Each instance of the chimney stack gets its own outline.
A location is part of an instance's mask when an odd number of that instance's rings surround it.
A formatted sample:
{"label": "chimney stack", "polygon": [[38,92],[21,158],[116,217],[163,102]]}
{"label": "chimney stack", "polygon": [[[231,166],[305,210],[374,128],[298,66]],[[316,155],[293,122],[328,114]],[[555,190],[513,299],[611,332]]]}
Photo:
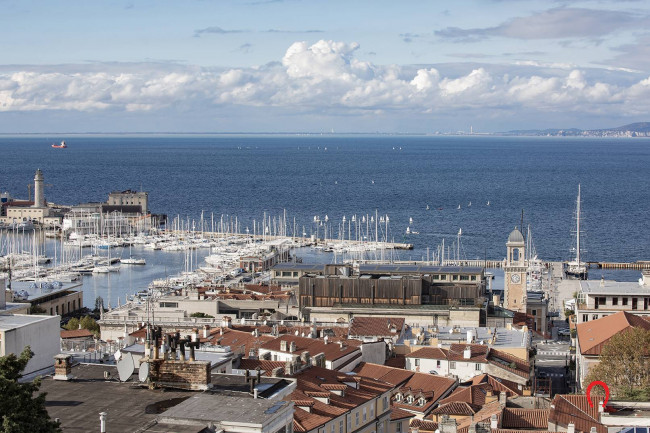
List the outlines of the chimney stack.
{"label": "chimney stack", "polygon": [[293,341],[290,342],[289,351],[292,353],[296,351],[296,343]]}
{"label": "chimney stack", "polygon": [[471,357],[471,347],[467,345],[463,353],[463,358],[466,359],[470,359]]}
{"label": "chimney stack", "polygon": [[500,405],[504,407],[506,406],[507,396],[506,392],[505,391],[501,391],[499,395],[499,401]]}
{"label": "chimney stack", "polygon": [[191,341],[194,342],[198,341],[198,329],[193,327],[191,337]]}
{"label": "chimney stack", "polygon": [[498,428],[498,420],[496,414],[493,414],[490,419],[490,426],[493,430]]}
{"label": "chimney stack", "polygon": [[55,374],[53,377],[54,380],[61,380],[66,381],[72,379],[71,371],[72,355],[66,354],[59,354],[54,357],[55,361]]}
{"label": "chimney stack", "polygon": [[210,325],[204,325],[203,328],[203,338],[208,338],[210,334]]}
{"label": "chimney stack", "polygon": [[575,433],[575,424],[572,422],[571,421],[568,425],[567,429],[567,433]]}
{"label": "chimney stack", "polygon": [[288,351],[287,350],[287,341],[285,340],[281,340],[280,343],[280,350],[284,352]]}

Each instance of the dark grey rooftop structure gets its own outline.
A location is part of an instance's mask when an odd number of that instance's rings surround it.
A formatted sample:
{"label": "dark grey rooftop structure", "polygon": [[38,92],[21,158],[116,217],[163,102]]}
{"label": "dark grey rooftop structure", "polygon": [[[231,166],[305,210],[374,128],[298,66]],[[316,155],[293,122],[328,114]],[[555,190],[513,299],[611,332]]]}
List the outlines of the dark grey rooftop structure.
{"label": "dark grey rooftop structure", "polygon": [[481,274],[484,268],[476,267],[446,266],[414,265],[386,264],[380,265],[360,265],[359,270],[361,274],[414,274],[420,275],[431,274]]}

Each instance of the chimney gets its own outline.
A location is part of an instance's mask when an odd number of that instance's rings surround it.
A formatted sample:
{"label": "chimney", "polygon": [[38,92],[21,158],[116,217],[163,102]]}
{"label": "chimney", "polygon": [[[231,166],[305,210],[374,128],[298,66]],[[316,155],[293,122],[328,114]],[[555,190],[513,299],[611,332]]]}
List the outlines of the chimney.
{"label": "chimney", "polygon": [[439,423],[439,428],[440,433],[457,433],[457,424],[456,419],[450,418],[448,414],[443,414]]}
{"label": "chimney", "polygon": [[228,316],[223,316],[221,322],[221,326],[224,328],[231,328],[232,324],[231,321],[232,319]]}
{"label": "chimney", "polygon": [[505,391],[501,391],[499,395],[499,401],[500,405],[504,407],[506,406],[507,396],[506,392]]}
{"label": "chimney", "polygon": [[496,414],[492,414],[490,420],[490,426],[493,430],[498,428],[498,421],[497,416]]}
{"label": "chimney", "polygon": [[310,364],[310,354],[308,351],[304,351],[301,355],[301,361],[302,363],[307,365]]}
{"label": "chimney", "polygon": [[280,343],[280,350],[284,352],[288,351],[287,350],[287,341],[285,340],[281,340]]}
{"label": "chimney", "polygon": [[284,371],[283,367],[277,367],[273,369],[272,368],[271,375],[273,377],[283,377],[284,373]]}
{"label": "chimney", "polygon": [[210,325],[204,325],[203,328],[203,338],[208,338],[210,334]]}
{"label": "chimney", "polygon": [[296,351],[296,343],[293,341],[291,341],[289,347],[289,352],[293,353],[294,352]]}
{"label": "chimney", "polygon": [[493,295],[493,305],[495,306],[499,306],[500,304],[500,295]]}
{"label": "chimney", "polygon": [[471,347],[467,345],[463,353],[463,358],[466,359],[470,359],[471,357]]}
{"label": "chimney", "polygon": [[71,370],[72,355],[66,354],[59,354],[54,357],[55,361],[55,374],[53,377],[54,380],[62,380],[66,381],[72,379]]}
{"label": "chimney", "polygon": [[285,363],[285,365],[284,370],[287,375],[293,375],[294,373],[294,364],[290,361],[292,360],[287,360]]}
{"label": "chimney", "polygon": [[99,412],[100,418],[100,433],[106,433],[106,421],[107,413],[105,412],[101,412],[100,414]]}
{"label": "chimney", "polygon": [[326,335],[323,340],[324,340],[324,344],[327,345],[328,343],[329,337]]}
{"label": "chimney", "polygon": [[472,422],[468,428],[468,433],[477,433],[477,428],[476,423]]}
{"label": "chimney", "polygon": [[575,433],[575,424],[572,422],[571,421],[568,425],[567,429],[567,433]]}
{"label": "chimney", "polygon": [[603,413],[604,411],[604,402],[603,400],[599,400],[597,405],[598,407],[599,414]]}
{"label": "chimney", "polygon": [[593,426],[592,426],[590,430],[590,433],[597,433],[597,427]]}
{"label": "chimney", "polygon": [[198,329],[193,327],[191,337],[191,341],[194,342],[198,341]]}

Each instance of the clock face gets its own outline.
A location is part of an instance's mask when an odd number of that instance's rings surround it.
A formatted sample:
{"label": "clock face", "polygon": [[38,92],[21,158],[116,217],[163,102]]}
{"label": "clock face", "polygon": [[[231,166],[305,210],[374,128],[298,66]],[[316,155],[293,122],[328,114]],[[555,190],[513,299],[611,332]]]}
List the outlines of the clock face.
{"label": "clock face", "polygon": [[521,279],[521,278],[519,274],[512,274],[511,277],[511,282],[515,283],[519,283]]}

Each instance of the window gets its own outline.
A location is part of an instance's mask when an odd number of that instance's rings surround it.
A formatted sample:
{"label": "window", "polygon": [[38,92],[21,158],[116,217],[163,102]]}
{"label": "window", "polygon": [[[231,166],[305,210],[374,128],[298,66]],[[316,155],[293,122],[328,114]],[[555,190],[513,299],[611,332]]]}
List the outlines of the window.
{"label": "window", "polygon": [[459,278],[459,276],[457,275],[453,275],[452,278],[453,281],[457,281]]}
{"label": "window", "polygon": [[627,297],[623,297],[622,300],[622,305],[624,306],[628,305],[628,299]]}
{"label": "window", "polygon": [[400,421],[396,423],[396,433],[402,433],[402,422]]}
{"label": "window", "polygon": [[414,360],[414,365],[417,366],[415,367],[420,366],[420,359],[416,358]]}
{"label": "window", "polygon": [[475,366],[475,371],[481,371],[481,365],[480,363],[476,363]]}
{"label": "window", "polygon": [[476,275],[472,275],[471,277],[471,281],[475,281],[477,280],[477,276]]}
{"label": "window", "polygon": [[460,278],[461,281],[469,281],[469,276],[467,275],[461,275]]}
{"label": "window", "polygon": [[534,309],[532,310],[531,311],[532,315],[535,316],[536,316],[536,310]]}
{"label": "window", "polygon": [[350,431],[352,430],[352,423],[351,414],[348,414],[347,419],[347,430]]}
{"label": "window", "polygon": [[588,320],[588,314],[583,314],[582,319],[583,322],[587,322]]}
{"label": "window", "polygon": [[436,367],[439,368],[441,367],[441,362],[442,361],[438,360],[436,362]]}
{"label": "window", "polygon": [[359,424],[359,411],[356,411],[355,414],[355,426],[358,426]]}
{"label": "window", "polygon": [[612,300],[612,305],[618,305],[618,297],[613,297]]}
{"label": "window", "polygon": [[365,406],[363,409],[363,422],[365,423],[367,420],[367,410]]}
{"label": "window", "polygon": [[373,403],[370,408],[370,417],[371,419],[374,418],[375,414],[374,416],[374,400]]}
{"label": "window", "polygon": [[383,399],[383,410],[385,411],[388,407],[388,396],[384,396]]}
{"label": "window", "polygon": [[339,425],[339,433],[343,433],[343,427],[344,429],[343,420],[340,420]]}
{"label": "window", "polygon": [[593,314],[592,316],[592,320],[597,320],[598,318],[598,314]]}
{"label": "window", "polygon": [[451,361],[450,360],[449,365],[450,370],[455,369],[456,367],[456,363],[455,361]]}
{"label": "window", "polygon": [[638,300],[635,296],[633,299],[632,297],[632,310],[636,310],[638,307]]}
{"label": "window", "polygon": [[440,278],[440,280],[445,281],[447,280],[447,275],[441,275]]}
{"label": "window", "polygon": [[335,433],[335,425],[333,422],[331,425],[330,431],[331,433]]}
{"label": "window", "polygon": [[435,273],[432,277],[433,280],[439,280],[440,278],[440,276],[436,274]]}

